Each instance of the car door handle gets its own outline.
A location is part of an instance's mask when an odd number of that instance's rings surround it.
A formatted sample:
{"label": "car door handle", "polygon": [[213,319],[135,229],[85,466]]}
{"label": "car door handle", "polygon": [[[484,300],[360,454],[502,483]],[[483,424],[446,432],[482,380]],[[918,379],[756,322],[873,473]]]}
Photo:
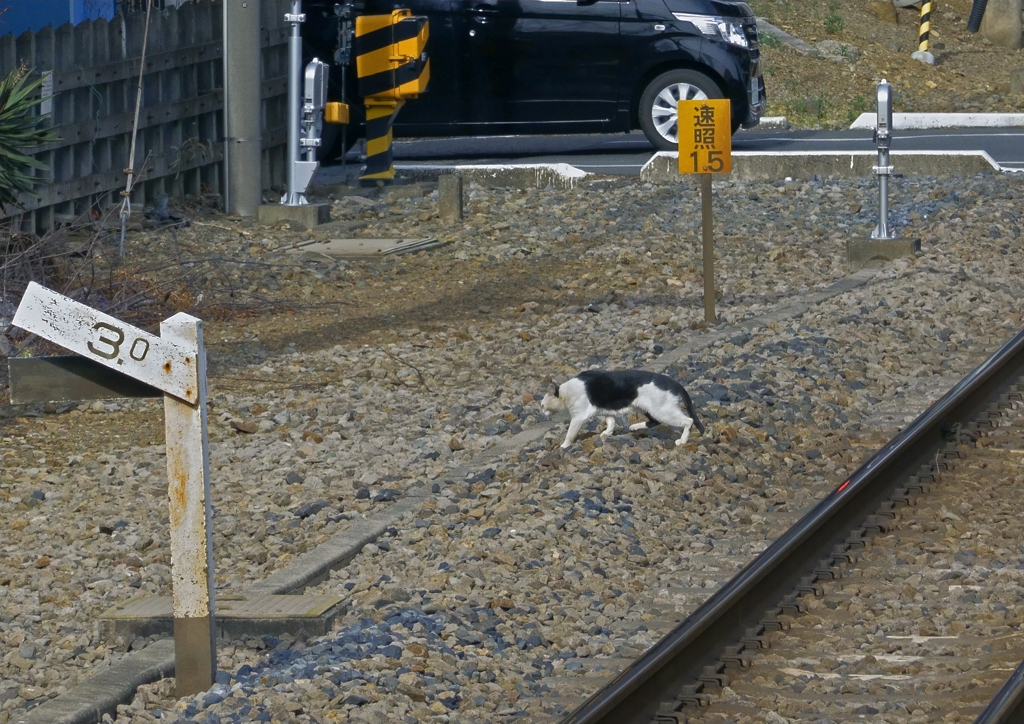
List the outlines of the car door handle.
{"label": "car door handle", "polygon": [[498,12],[497,5],[480,3],[472,7],[473,18],[476,23],[487,24]]}
{"label": "car door handle", "polygon": [[474,14],[474,18],[477,22],[486,23],[490,16],[495,16],[498,12],[498,7],[493,4],[478,3],[472,7],[472,11]]}

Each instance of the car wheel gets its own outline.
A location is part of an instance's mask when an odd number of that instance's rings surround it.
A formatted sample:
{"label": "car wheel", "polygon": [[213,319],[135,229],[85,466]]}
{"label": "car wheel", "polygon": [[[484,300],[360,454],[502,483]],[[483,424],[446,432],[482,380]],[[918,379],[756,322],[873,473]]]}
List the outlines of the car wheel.
{"label": "car wheel", "polygon": [[718,85],[712,80],[699,72],[688,70],[672,70],[657,76],[646,88],[640,98],[639,113],[640,127],[649,141],[659,150],[673,151],[678,149],[678,132],[677,103],[681,100],[699,100],[720,98],[724,97]]}

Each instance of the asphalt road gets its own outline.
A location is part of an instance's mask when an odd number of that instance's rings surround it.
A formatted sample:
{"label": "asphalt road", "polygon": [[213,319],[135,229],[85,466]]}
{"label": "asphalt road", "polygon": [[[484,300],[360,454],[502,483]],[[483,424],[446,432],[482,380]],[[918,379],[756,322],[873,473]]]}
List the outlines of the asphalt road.
{"label": "asphalt road", "polygon": [[[395,163],[400,166],[413,165],[516,163],[566,163],[592,173],[630,175],[637,174],[654,152],[641,133],[627,134],[547,136],[463,137],[456,138],[396,140],[394,144]],[[1024,128],[961,128],[896,131],[892,146],[894,151],[917,150],[941,151],[985,150],[999,164],[1009,169],[1024,171]],[[733,151],[769,152],[874,150],[870,131],[791,131],[767,130],[740,131],[733,139]]]}

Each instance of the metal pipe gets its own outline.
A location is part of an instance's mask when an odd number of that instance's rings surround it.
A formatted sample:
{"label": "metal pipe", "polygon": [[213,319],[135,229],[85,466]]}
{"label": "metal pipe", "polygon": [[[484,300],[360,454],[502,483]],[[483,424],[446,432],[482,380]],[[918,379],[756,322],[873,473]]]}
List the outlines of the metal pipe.
{"label": "metal pipe", "polygon": [[260,32],[261,0],[234,0],[224,3],[225,51],[224,55],[226,172],[225,209],[228,214],[242,216],[255,216],[262,201],[261,167]]}
{"label": "metal pipe", "polygon": [[299,24],[305,20],[301,10],[301,0],[291,0],[291,13],[285,15],[285,20],[291,24],[288,47],[288,65],[287,124],[288,128],[287,147],[287,192],[281,203],[288,205],[298,205],[304,203],[304,196],[298,189],[296,174],[297,168],[296,164],[299,160],[299,141],[301,102],[300,79],[302,64],[302,44]]}
{"label": "metal pipe", "polygon": [[878,154],[879,196],[879,213],[878,225],[871,238],[882,239],[887,239],[891,238],[890,232],[888,228],[888,181],[889,175],[886,171],[889,166],[889,150],[884,148],[879,148]]}

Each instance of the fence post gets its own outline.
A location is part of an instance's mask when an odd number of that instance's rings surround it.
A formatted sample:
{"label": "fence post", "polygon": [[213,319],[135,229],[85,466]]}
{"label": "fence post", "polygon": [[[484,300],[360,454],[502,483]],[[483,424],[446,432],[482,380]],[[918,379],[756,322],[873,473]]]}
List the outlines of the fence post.
{"label": "fence post", "polygon": [[201,320],[180,312],[160,324],[161,337],[195,351],[198,389],[195,405],[165,394],[164,401],[172,569],[176,692],[179,697],[190,696],[209,688],[215,682],[216,664],[212,539],[212,519],[207,428],[206,360]]}

